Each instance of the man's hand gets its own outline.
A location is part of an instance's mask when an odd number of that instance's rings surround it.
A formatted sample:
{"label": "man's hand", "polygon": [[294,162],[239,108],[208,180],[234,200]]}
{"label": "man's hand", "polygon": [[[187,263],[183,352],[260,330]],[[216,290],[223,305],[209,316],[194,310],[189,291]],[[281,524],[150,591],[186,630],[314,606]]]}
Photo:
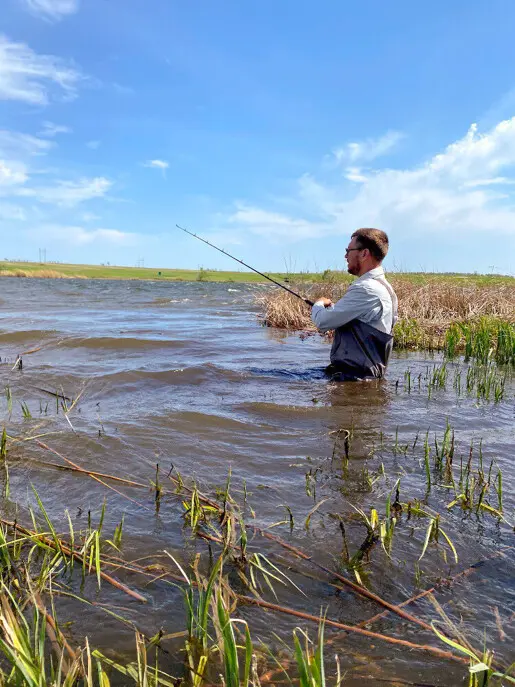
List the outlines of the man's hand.
{"label": "man's hand", "polygon": [[333,303],[330,298],[320,297],[315,303],[315,305],[322,305],[326,308],[330,307],[334,304]]}

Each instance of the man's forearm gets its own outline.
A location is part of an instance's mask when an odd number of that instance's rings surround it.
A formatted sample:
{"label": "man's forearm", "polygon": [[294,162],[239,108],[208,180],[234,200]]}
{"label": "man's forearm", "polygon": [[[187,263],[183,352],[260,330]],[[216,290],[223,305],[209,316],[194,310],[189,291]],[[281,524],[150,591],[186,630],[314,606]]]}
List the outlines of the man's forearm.
{"label": "man's forearm", "polygon": [[336,309],[334,305],[327,308],[320,302],[316,302],[312,308],[311,319],[320,331],[325,332],[338,327],[342,326],[353,319],[355,316],[353,312],[349,310],[344,310]]}
{"label": "man's forearm", "polygon": [[321,302],[316,302],[312,310],[312,320],[320,331],[325,332],[345,325],[351,321],[362,317],[366,317],[377,309],[380,317],[382,306],[378,296],[366,292],[362,289],[355,289],[351,287],[347,291],[343,297],[333,306],[328,308],[324,308]]}

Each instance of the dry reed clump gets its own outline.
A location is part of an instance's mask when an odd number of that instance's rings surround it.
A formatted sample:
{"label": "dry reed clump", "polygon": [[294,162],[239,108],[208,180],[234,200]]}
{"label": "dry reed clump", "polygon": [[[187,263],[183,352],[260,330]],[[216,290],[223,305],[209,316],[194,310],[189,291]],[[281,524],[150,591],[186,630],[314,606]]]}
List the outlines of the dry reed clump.
{"label": "dry reed clump", "polygon": [[49,269],[43,270],[35,270],[35,271],[19,269],[9,270],[0,270],[0,276],[26,278],[38,278],[61,279],[83,279],[87,277],[79,275],[70,275],[54,270]]}
{"label": "dry reed clump", "polygon": [[[435,281],[422,285],[401,277],[389,277],[390,282],[396,291],[399,301],[399,321],[396,327],[396,344],[401,347],[432,348],[441,348],[444,344],[445,335],[450,325],[457,322],[469,322],[487,316],[515,324],[515,283],[490,286],[466,285]],[[310,317],[311,308],[287,292],[279,289],[275,289],[257,297],[262,309],[262,322],[268,326],[295,331],[316,331]],[[345,292],[349,285],[338,283],[317,283],[309,286],[297,285],[298,290],[306,297],[314,302],[323,295],[336,302]]]}

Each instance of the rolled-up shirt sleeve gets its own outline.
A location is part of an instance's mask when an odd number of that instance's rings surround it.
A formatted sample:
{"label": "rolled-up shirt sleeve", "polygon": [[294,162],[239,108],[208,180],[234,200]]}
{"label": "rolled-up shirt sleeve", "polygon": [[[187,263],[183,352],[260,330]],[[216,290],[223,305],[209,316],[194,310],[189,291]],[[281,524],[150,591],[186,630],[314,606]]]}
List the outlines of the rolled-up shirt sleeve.
{"label": "rolled-up shirt sleeve", "polygon": [[380,317],[382,310],[382,305],[378,296],[363,288],[349,288],[343,297],[335,304],[328,308],[317,302],[313,305],[311,316],[313,322],[322,333],[342,326],[354,319],[358,319],[362,318],[366,321],[375,316]]}

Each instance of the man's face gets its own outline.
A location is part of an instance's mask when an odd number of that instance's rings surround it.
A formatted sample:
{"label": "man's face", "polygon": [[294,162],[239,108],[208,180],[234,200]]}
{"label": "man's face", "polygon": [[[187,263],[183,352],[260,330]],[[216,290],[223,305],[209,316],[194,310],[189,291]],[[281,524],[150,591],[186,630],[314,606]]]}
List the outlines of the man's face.
{"label": "man's face", "polygon": [[357,238],[353,237],[348,245],[345,255],[347,262],[347,270],[350,274],[354,275],[358,275],[360,271],[362,255],[362,251],[359,248],[359,244]]}

